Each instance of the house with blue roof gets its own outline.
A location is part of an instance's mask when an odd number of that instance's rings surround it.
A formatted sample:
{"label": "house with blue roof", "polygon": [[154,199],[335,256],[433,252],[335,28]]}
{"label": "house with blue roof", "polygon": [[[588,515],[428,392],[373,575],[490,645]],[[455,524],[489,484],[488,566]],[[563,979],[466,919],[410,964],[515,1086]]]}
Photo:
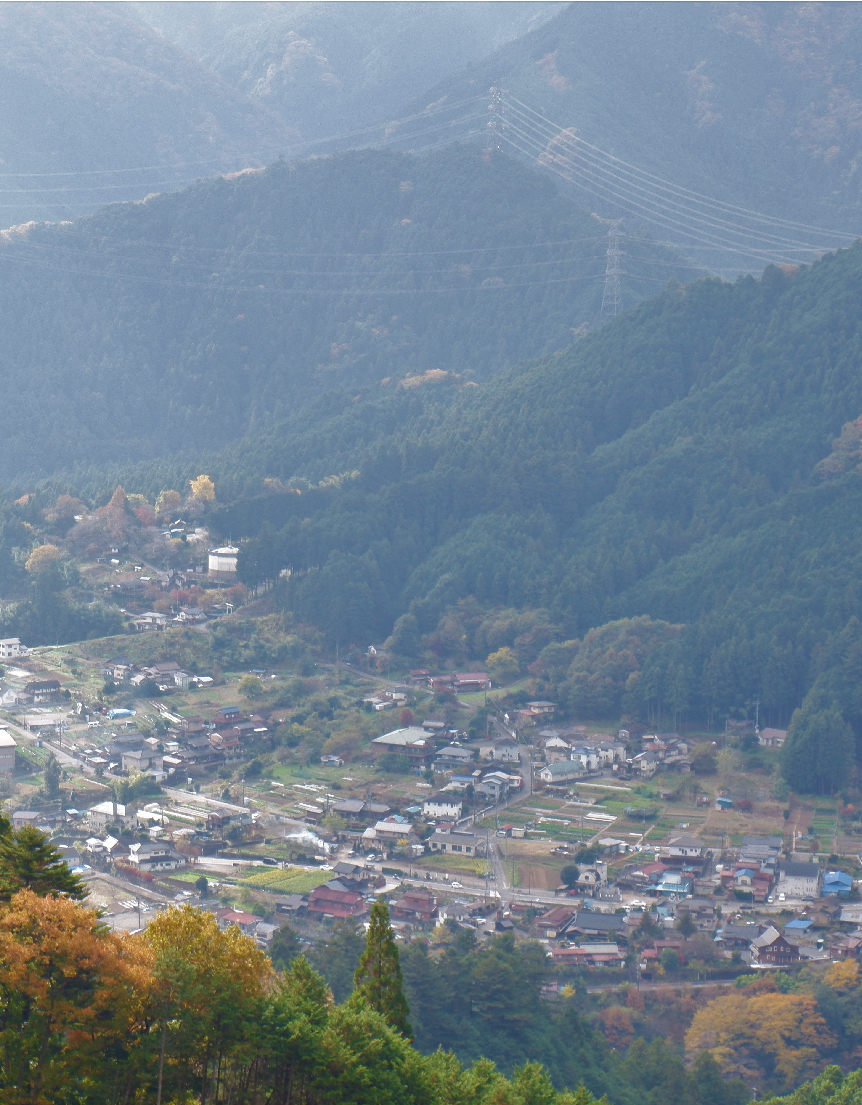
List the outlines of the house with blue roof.
{"label": "house with blue roof", "polygon": [[822,897],[836,896],[845,897],[849,896],[853,885],[853,881],[851,877],[845,873],[840,871],[830,871],[825,873],[823,878],[822,893]]}

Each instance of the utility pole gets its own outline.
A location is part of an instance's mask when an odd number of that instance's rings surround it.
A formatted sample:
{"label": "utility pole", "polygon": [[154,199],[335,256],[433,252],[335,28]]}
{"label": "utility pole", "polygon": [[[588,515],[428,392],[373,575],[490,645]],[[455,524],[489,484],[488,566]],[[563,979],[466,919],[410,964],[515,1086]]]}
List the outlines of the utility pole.
{"label": "utility pole", "polygon": [[498,86],[492,86],[489,91],[491,101],[488,108],[489,116],[487,127],[487,150],[500,149],[500,132],[502,120],[501,116],[502,102],[502,89]]}
{"label": "utility pole", "polygon": [[620,245],[622,235],[620,229],[623,219],[613,220],[605,219],[593,213],[594,218],[608,227],[608,245],[606,255],[606,267],[605,280],[601,310],[601,318],[615,317],[622,309],[620,284],[622,251]]}

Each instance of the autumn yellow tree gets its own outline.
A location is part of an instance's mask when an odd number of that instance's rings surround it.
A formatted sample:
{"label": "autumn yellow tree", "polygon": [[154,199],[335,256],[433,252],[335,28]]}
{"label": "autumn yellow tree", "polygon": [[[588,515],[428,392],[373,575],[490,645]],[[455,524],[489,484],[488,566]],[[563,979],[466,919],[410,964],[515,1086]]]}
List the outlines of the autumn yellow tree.
{"label": "autumn yellow tree", "polygon": [[6,1105],[66,1105],[75,1086],[103,1087],[103,1100],[122,1098],[116,1083],[126,1077],[126,1065],[106,1062],[108,1055],[128,1055],[142,1035],[151,978],[152,953],[141,942],[115,935],[103,927],[95,910],[88,910],[66,898],[40,897],[25,889],[0,908],[0,1100]]}
{"label": "autumn yellow tree", "polygon": [[226,1060],[247,1046],[252,1025],[260,1018],[267,989],[274,975],[268,957],[234,925],[221,932],[214,916],[185,905],[162,913],[148,927],[144,938],[153,955],[154,984],[151,990],[159,1026],[158,1084],[169,1083],[174,1098],[158,1098],[169,1101],[198,1087],[204,1100],[209,1098],[210,1085],[217,1100],[220,1080],[231,1066]]}
{"label": "autumn yellow tree", "polygon": [[158,496],[155,505],[155,511],[157,515],[166,517],[177,513],[181,507],[182,499],[180,493],[174,490],[162,490]]}
{"label": "autumn yellow tree", "polygon": [[215,487],[214,483],[209,476],[202,474],[190,481],[191,496],[195,499],[202,502],[213,502],[215,499]]}
{"label": "autumn yellow tree", "polygon": [[37,574],[55,564],[60,558],[60,549],[56,546],[52,544],[46,544],[37,547],[32,551],[25,564],[26,570],[33,574]]}
{"label": "autumn yellow tree", "polygon": [[746,988],[717,998],[696,1012],[685,1039],[687,1052],[693,1057],[708,1051],[727,1075],[768,1080],[777,1089],[788,1088],[814,1071],[822,1053],[835,1045],[835,1039],[812,996],[798,993],[779,994],[772,979],[764,978]]}
{"label": "autumn yellow tree", "polygon": [[858,963],[852,959],[845,960],[831,964],[825,973],[822,980],[825,985],[838,992],[844,992],[854,989],[860,982],[860,969]]}

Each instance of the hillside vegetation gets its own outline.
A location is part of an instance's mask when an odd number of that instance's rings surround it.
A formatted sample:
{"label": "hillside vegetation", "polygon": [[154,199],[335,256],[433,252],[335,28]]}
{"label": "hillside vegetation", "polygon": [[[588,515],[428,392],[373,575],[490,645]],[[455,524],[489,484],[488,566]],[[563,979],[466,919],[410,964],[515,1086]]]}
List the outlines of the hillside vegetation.
{"label": "hillside vegetation", "polygon": [[[146,2],[130,4],[136,15],[242,92],[280,114],[302,139],[315,140],[396,117],[408,100],[467,65],[477,63],[500,46],[550,18],[564,6],[559,2],[421,3],[173,3]],[[438,137],[431,131],[425,141],[435,143]]]}
{"label": "hillside vegetation", "polygon": [[[356,388],[387,377],[442,370],[476,381],[525,358],[567,347],[577,330],[596,321],[601,301],[606,243],[603,227],[562,197],[550,182],[506,157],[473,147],[451,147],[422,158],[382,150],[347,153],[209,181],[138,204],[113,205],[70,225],[31,226],[0,234],[0,379],[6,399],[7,437],[0,478],[219,448],[229,441],[285,417],[314,394],[336,387]],[[670,276],[691,272],[673,253],[644,241],[628,259],[625,300],[632,304]]]}
{"label": "hillside vegetation", "polygon": [[0,123],[3,186],[0,225],[6,227],[27,221],[70,218],[115,200],[144,198],[148,193],[184,185],[200,177],[272,160],[297,136],[276,114],[242,94],[200,63],[135,19],[128,6],[90,3],[46,4],[8,3],[0,11],[3,54],[0,64],[0,90],[4,107]]}
{"label": "hillside vegetation", "polygon": [[[216,511],[211,522],[226,533],[261,533],[242,554],[241,570],[252,585],[291,567],[282,599],[295,613],[324,627],[333,643],[383,636],[396,624],[396,645],[406,657],[428,649],[448,617],[466,626],[494,607],[543,610],[550,642],[572,640],[612,620],[644,616],[686,627],[656,651],[647,699],[706,717],[746,710],[759,695],[762,715],[784,723],[817,677],[849,644],[840,634],[860,611],[858,425],[841,428],[862,410],[857,302],[862,282],[862,248],[856,246],[802,271],[767,270],[762,280],[706,281],[669,289],[559,354],[475,388],[458,391],[445,380],[429,380],[420,387],[378,387],[360,396],[330,396],[316,408],[305,436],[295,423],[226,455],[212,469],[218,481],[265,474],[299,488],[318,483],[325,472],[354,473],[309,495],[259,493]],[[443,656],[464,654],[437,641]],[[477,615],[458,604],[477,602]]]}
{"label": "hillside vegetation", "polygon": [[[858,173],[862,87],[857,62],[862,34],[862,13],[857,5],[788,3],[700,4],[571,3],[548,22],[450,80],[442,81],[413,103],[415,110],[447,96],[452,103],[498,84],[562,127],[574,127],[585,140],[676,183],[733,203],[778,215],[853,231],[860,216]],[[611,211],[614,202],[605,189],[606,208]]]}

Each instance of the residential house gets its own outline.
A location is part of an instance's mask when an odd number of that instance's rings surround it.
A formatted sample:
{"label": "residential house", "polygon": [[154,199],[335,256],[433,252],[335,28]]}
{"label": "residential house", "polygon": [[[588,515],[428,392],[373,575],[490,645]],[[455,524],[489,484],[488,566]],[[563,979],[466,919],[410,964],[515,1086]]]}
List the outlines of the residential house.
{"label": "residential house", "polygon": [[823,897],[848,897],[853,887],[853,881],[851,877],[845,873],[840,871],[827,871],[823,877],[823,886],[822,891]]}
{"label": "residential house", "polygon": [[576,915],[576,910],[560,906],[551,909],[537,919],[535,924],[548,938],[553,939],[561,935]]}
{"label": "residential house", "polygon": [[832,928],[840,922],[844,905],[837,895],[827,897],[824,897],[812,903],[804,909],[803,916],[810,918],[815,928]]}
{"label": "residential house", "polygon": [[595,748],[576,747],[571,750],[570,757],[571,761],[578,763],[584,772],[593,772],[598,770],[602,758],[599,752]]}
{"label": "residential house", "polygon": [[752,967],[778,967],[787,966],[799,960],[799,950],[797,946],[789,941],[771,925],[761,934],[753,939],[750,946]]}
{"label": "residential house", "polygon": [[356,799],[344,799],[330,803],[330,810],[342,817],[350,824],[359,825],[367,824],[373,820],[379,820],[386,817],[391,812],[391,808],[381,803],[367,802]]}
{"label": "residential house", "polygon": [[44,815],[36,811],[29,811],[19,810],[12,813],[12,827],[17,830],[29,824],[38,825]]}
{"label": "residential house", "polygon": [[558,735],[545,740],[544,748],[546,761],[550,763],[570,759],[571,745]]}
{"label": "residential house", "polygon": [[553,715],[556,709],[556,704],[552,702],[544,700],[536,700],[526,703],[534,715]]}
{"label": "residential house", "polygon": [[236,754],[241,749],[240,732],[237,727],[231,726],[214,732],[208,737],[208,742],[212,748],[227,755]]}
{"label": "residential house", "polygon": [[173,870],[185,865],[186,861],[182,855],[171,848],[169,844],[154,842],[133,843],[129,847],[129,862],[136,866],[143,871],[162,871]]}
{"label": "residential house", "polygon": [[656,772],[658,763],[658,759],[655,753],[651,751],[644,751],[633,758],[632,763],[632,768],[642,776],[648,778],[652,777]]}
{"label": "residential house", "polygon": [[163,758],[162,754],[151,750],[141,750],[123,752],[121,758],[122,769],[131,773],[162,772]]}
{"label": "residential house", "polygon": [[583,943],[579,946],[552,950],[552,957],[555,965],[579,967],[623,967],[625,963],[625,953],[615,943]]}
{"label": "residential house", "polygon": [[86,818],[88,826],[93,832],[103,832],[108,825],[115,825],[122,828],[133,829],[137,828],[138,822],[136,810],[131,807],[108,800],[98,804],[90,808]]}
{"label": "residential house", "polygon": [[510,737],[482,740],[479,745],[479,752],[481,760],[490,759],[502,763],[520,763],[520,747],[517,741]]}
{"label": "residential house", "polygon": [[660,898],[673,899],[683,898],[691,894],[693,887],[693,879],[681,873],[674,871],[666,871],[660,877],[656,887],[656,893]]}
{"label": "residential house", "polygon": [[685,957],[683,953],[683,940],[675,938],[660,940],[655,940],[653,946],[642,950],[640,956],[640,966],[642,970],[648,970],[660,962],[662,953],[667,949],[676,952],[679,957],[681,966],[685,964]]}
{"label": "residential house", "polygon": [[435,746],[432,738],[421,727],[411,726],[394,730],[374,739],[370,744],[376,756],[387,753],[407,756],[413,770],[423,770],[430,765],[435,753]]}
{"label": "residential house", "polygon": [[798,946],[800,942],[808,933],[813,927],[812,920],[805,918],[794,918],[783,927],[783,934],[793,943]]}
{"label": "residential house", "polygon": [[715,943],[719,949],[730,952],[749,949],[753,940],[764,932],[767,926],[751,922],[744,924],[726,922],[715,934]]}
{"label": "residential house", "polygon": [[260,917],[232,908],[218,909],[215,914],[220,929],[225,930],[232,925],[238,927],[245,935],[253,935],[260,921]]}
{"label": "residential house", "polygon": [[[512,777],[501,771],[486,772],[475,785],[475,791],[477,795],[488,797],[495,802],[499,801],[506,796],[513,785]],[[517,784],[520,785],[520,777],[516,777]]]}
{"label": "residential house", "polygon": [[237,706],[228,706],[220,709],[215,716],[214,721],[217,728],[226,724],[233,724],[241,720],[241,709]]}
{"label": "residential house", "polygon": [[384,844],[390,845],[407,842],[409,838],[413,838],[413,826],[407,819],[400,815],[396,814],[376,822],[373,829],[366,830],[369,839],[376,840]]}
{"label": "residential house", "polygon": [[833,958],[852,958],[859,959],[862,955],[862,935],[849,934],[832,943],[830,950]]}
{"label": "residential house", "polygon": [[0,639],[0,660],[8,660],[17,657],[29,655],[29,649],[21,644],[19,637]]}
{"label": "residential house", "polygon": [[784,893],[789,899],[807,899],[812,900],[819,897],[820,869],[817,863],[802,863],[790,861],[785,861],[781,866],[778,887],[779,893]]}
{"label": "residential house", "polygon": [[762,837],[744,836],[739,854],[740,862],[752,867],[758,867],[774,875],[779,857],[783,847],[782,837],[778,836]]}
{"label": "residential house", "polygon": [[60,714],[43,713],[39,714],[27,714],[24,718],[24,723],[27,730],[31,732],[41,733],[46,733],[50,730],[57,730],[58,726],[62,724],[62,718]]}
{"label": "residential house", "polygon": [[667,845],[661,848],[661,852],[666,858],[666,862],[676,865],[695,863],[699,865],[705,856],[706,850],[701,840],[690,835],[682,834],[670,835]]}
{"label": "residential house", "polygon": [[611,914],[595,911],[579,910],[569,925],[567,930],[568,934],[576,933],[583,936],[617,936],[623,934],[626,924],[625,916],[618,914]]}
{"label": "residential house", "polygon": [[434,768],[439,771],[462,771],[467,767],[475,762],[475,750],[458,744],[453,744],[440,750],[434,758]]}
{"label": "residential house", "polygon": [[469,672],[467,673],[455,673],[452,680],[452,684],[456,693],[489,690],[492,688],[492,683],[490,678],[487,673],[481,672]]}
{"label": "residential house", "polygon": [[854,904],[843,904],[840,915],[840,923],[847,924],[858,926],[862,926],[862,903]]}
{"label": "residential house", "polygon": [[275,934],[278,930],[278,926],[259,920],[253,931],[255,942],[258,947],[264,949],[268,948],[271,944]]}
{"label": "residential house", "polygon": [[0,774],[14,774],[16,763],[16,742],[6,729],[0,729]]}
{"label": "residential house", "polygon": [[368,911],[368,907],[362,895],[351,892],[335,890],[325,886],[314,888],[308,898],[307,911],[311,915],[321,919],[325,918],[329,919],[362,918]]}
{"label": "residential house", "polygon": [[712,929],[715,924],[715,906],[710,900],[696,897],[679,900],[676,904],[674,914],[677,919],[687,913],[700,929]]}
{"label": "residential house", "polygon": [[547,764],[540,769],[537,774],[538,779],[545,785],[564,785],[581,778],[585,773],[580,761],[569,760],[556,763]]}
{"label": "residential house", "polygon": [[780,749],[786,741],[788,731],[770,728],[765,728],[758,734],[758,742],[763,747],[776,749]]}
{"label": "residential house", "polygon": [[167,626],[169,620],[168,615],[153,611],[149,611],[134,619],[133,622],[134,627],[137,632],[150,632],[164,630]]}
{"label": "residential house", "polygon": [[424,799],[422,808],[424,816],[434,818],[447,818],[457,820],[462,816],[463,804],[461,800],[452,795],[442,792]]}
{"label": "residential house", "polygon": [[420,890],[409,890],[403,898],[393,900],[390,904],[390,913],[393,919],[410,921],[431,924],[437,916],[438,912],[436,899],[431,893]]}
{"label": "residential house", "polygon": [[451,853],[472,856],[476,855],[480,850],[484,850],[484,839],[471,832],[464,830],[451,830],[447,832],[438,829],[432,835],[428,843],[432,852]]}
{"label": "residential house", "polygon": [[37,705],[58,702],[61,696],[61,687],[58,679],[45,679],[43,680],[35,680],[27,682],[24,687],[24,694],[29,697],[32,702]]}

